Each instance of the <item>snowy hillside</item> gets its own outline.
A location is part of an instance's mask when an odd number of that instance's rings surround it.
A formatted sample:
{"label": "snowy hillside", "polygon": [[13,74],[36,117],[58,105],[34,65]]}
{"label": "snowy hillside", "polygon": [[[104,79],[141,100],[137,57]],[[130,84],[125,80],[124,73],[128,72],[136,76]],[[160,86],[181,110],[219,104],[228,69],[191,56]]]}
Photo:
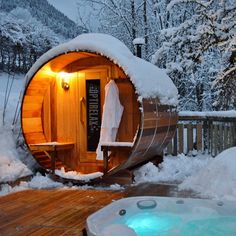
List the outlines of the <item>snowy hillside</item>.
{"label": "snowy hillside", "polygon": [[37,19],[39,21],[45,26],[46,26],[57,34],[62,36],[65,38],[73,38],[80,34],[84,31],[84,28],[76,25],[77,24],[62,13],[62,12],[57,10],[53,5],[49,4],[47,0],[29,0],[31,1],[25,0],[13,0],[9,1],[1,1],[0,5],[1,7],[1,11],[6,12],[10,12],[14,9],[19,8],[23,8],[29,11],[31,15]]}
{"label": "snowy hillside", "polygon": [[45,0],[40,1],[36,0],[29,1],[25,0],[12,0],[10,1],[0,1],[0,36],[1,40],[0,49],[1,54],[0,57],[0,71],[16,73],[26,73],[34,63],[40,56],[51,48],[59,44],[77,36],[83,32],[87,32],[85,28],[79,27],[71,20],[62,13],[56,9]]}

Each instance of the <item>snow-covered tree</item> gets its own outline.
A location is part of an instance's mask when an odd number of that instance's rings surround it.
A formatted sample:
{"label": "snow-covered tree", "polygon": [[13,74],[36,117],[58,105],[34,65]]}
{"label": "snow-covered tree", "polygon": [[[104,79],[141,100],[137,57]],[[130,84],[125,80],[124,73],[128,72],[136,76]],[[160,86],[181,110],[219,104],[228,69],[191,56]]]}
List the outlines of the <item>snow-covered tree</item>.
{"label": "snow-covered tree", "polygon": [[225,51],[225,55],[224,56],[228,59],[227,62],[228,62],[227,66],[218,76],[213,85],[213,89],[215,90],[215,98],[214,107],[219,110],[223,110],[236,109],[236,36],[229,45],[228,49]]}
{"label": "snow-covered tree", "polygon": [[[159,38],[159,47],[153,58],[153,62],[159,66],[167,69],[169,74],[179,89],[180,97],[180,109],[191,109],[196,110],[211,109],[211,104],[206,105],[206,97],[211,98],[209,101],[213,98],[211,94],[211,83],[215,80],[217,76],[227,66],[227,57],[222,57],[225,51],[232,39],[236,34],[235,30],[236,24],[236,1],[224,0],[220,1],[216,0],[207,1],[201,0],[194,1],[190,0],[171,0],[168,5],[163,4],[166,8],[165,21],[166,19],[165,27],[162,27]],[[165,22],[163,19],[158,22]]]}
{"label": "snow-covered tree", "polygon": [[59,37],[53,32],[34,18],[31,15],[28,10],[20,8],[16,8],[8,13],[0,13],[0,69],[7,71],[17,71],[26,72],[40,55],[59,43]]}
{"label": "snow-covered tree", "polygon": [[156,43],[156,33],[154,33],[156,30],[154,19],[153,5],[152,1],[146,0],[83,0],[78,2],[78,8],[82,7],[81,6],[81,2],[83,2],[84,6],[90,6],[92,10],[89,15],[87,15],[87,24],[92,24],[95,20],[98,27],[97,31],[101,32],[108,33],[118,38],[122,41],[134,52],[135,50],[133,43],[134,38],[144,38],[145,42],[145,46],[143,49],[143,57],[147,59],[153,54],[153,49]]}

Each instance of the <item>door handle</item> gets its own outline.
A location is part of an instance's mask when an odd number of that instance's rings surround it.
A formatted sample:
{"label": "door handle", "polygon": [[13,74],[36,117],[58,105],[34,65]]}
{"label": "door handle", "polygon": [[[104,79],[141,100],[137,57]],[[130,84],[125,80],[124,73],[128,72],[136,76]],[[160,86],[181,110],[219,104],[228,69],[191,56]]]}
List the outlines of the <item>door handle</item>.
{"label": "door handle", "polygon": [[86,98],[82,97],[80,99],[80,121],[83,125],[84,123],[84,118],[83,115],[84,117],[83,110],[83,104],[85,104],[85,99]]}

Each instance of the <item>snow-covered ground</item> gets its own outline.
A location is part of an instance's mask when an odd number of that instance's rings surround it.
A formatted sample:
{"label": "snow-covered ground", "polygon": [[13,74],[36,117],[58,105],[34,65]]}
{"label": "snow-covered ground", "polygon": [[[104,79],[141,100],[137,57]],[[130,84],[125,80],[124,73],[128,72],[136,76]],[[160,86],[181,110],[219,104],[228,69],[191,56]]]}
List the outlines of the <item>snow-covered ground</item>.
{"label": "snow-covered ground", "polygon": [[188,111],[180,111],[179,114],[181,116],[187,116],[192,117],[190,116],[206,117],[206,116],[209,117],[236,117],[236,110],[230,110],[228,111],[212,111],[204,112]]}
{"label": "snow-covered ground", "polygon": [[182,154],[175,157],[169,156],[164,158],[164,162],[158,167],[154,166],[152,163],[148,163],[135,172],[135,180],[136,184],[143,182],[176,182],[180,183],[178,187],[181,190],[191,190],[197,193],[204,198],[208,198],[224,200],[236,200],[236,177],[235,173],[236,165],[236,147],[232,147],[224,151],[214,158],[207,155],[198,155],[194,157],[189,157]]}
{"label": "snow-covered ground", "polygon": [[12,80],[11,76],[8,81],[8,75],[3,72],[0,76],[0,85],[1,83],[0,90],[0,183],[2,182],[13,181],[19,178],[25,176],[33,174],[20,160],[19,155],[16,149],[16,145],[11,131],[13,118],[14,118],[17,103],[19,99],[19,95],[23,85],[23,75],[16,75],[14,80],[9,98],[5,115],[5,125],[3,125],[3,117],[4,103],[6,95],[5,94],[6,88],[10,86]]}
{"label": "snow-covered ground", "polygon": [[205,168],[200,169],[196,174],[189,177],[184,180],[182,184],[178,187],[181,189],[190,189],[195,191],[201,194],[201,196],[210,198],[219,199],[232,200],[236,200],[236,177],[235,173],[236,163],[236,147],[233,147],[226,150],[219,154],[216,158],[212,158],[209,163]]}
{"label": "snow-covered ground", "polygon": [[[210,157],[209,155],[199,154],[193,157],[186,156],[183,154],[176,156],[166,156],[163,163],[157,167],[150,162],[134,172],[135,178],[135,184],[146,182],[167,182],[179,184],[179,189],[190,189],[199,193],[203,197],[207,197],[211,198],[236,200],[236,179],[235,175],[236,163],[236,147],[224,151],[215,158]],[[3,127],[2,117],[5,93],[8,75],[6,74],[0,74],[0,161],[0,182],[13,181],[23,176],[31,175],[32,171],[24,164],[20,161],[23,157],[17,151],[11,128],[12,123],[16,107],[23,84],[23,75],[17,77],[13,84],[13,88],[9,98],[9,102],[7,107],[5,119],[5,124]],[[0,185],[0,195],[4,195],[13,192],[31,188],[31,189],[68,188],[68,186],[52,181],[49,177],[40,175],[37,172],[30,182],[22,182],[17,186],[13,188],[7,184]],[[57,173],[64,177],[68,177],[76,179],[83,179],[84,177],[75,172],[66,173],[62,170]],[[108,188],[116,190],[123,188],[120,185],[116,184]],[[82,188],[93,188],[87,185]],[[100,172],[96,174],[100,177]],[[78,188],[73,186],[69,188]]]}
{"label": "snow-covered ground", "polygon": [[207,155],[200,154],[196,156],[186,156],[183,153],[177,156],[166,156],[163,163],[161,163],[157,168],[154,164],[150,162],[140,168],[134,172],[135,177],[134,178],[135,183],[137,184],[145,182],[161,182],[180,183],[189,177],[198,173],[202,168],[206,167],[213,158]]}

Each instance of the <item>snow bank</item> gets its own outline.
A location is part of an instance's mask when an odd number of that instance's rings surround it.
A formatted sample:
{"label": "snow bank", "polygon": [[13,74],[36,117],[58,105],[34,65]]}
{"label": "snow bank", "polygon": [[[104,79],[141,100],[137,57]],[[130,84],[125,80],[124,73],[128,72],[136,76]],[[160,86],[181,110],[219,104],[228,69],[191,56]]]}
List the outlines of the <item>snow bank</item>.
{"label": "snow bank", "polygon": [[41,66],[57,56],[63,54],[76,51],[86,51],[99,54],[108,58],[123,69],[125,73],[129,76],[135,87],[138,95],[144,98],[154,97],[158,97],[162,104],[177,105],[178,100],[177,97],[178,93],[177,89],[169,77],[164,70],[159,68],[152,64],[133,55],[127,47],[120,41],[112,36],[104,34],[94,33],[88,34],[83,34],[68,42],[55,47],[40,57],[27,74],[26,77],[28,82]]}
{"label": "snow bank", "polygon": [[62,183],[56,182],[52,180],[48,177],[46,176],[42,176],[42,175],[38,173],[29,182],[21,181],[19,185],[14,187],[9,186],[11,185],[5,184],[1,186],[0,196],[3,195],[1,196],[11,193],[21,191],[29,189],[45,189],[60,188],[65,186]]}
{"label": "snow bank", "polygon": [[200,193],[202,196],[207,197],[218,199],[232,200],[236,200],[236,176],[235,172],[236,168],[236,146],[226,150],[221,153],[216,157],[212,159],[208,166],[207,166],[194,175],[184,181],[179,187],[181,189],[191,189]]}
{"label": "snow bank", "polygon": [[54,189],[56,188],[62,190],[68,190],[66,189],[75,190],[81,189],[85,190],[89,189],[104,190],[109,190],[118,191],[124,190],[124,187],[123,187],[118,184],[113,184],[109,186],[89,186],[91,185],[74,186],[69,184],[68,186],[61,183],[60,182],[56,182],[51,179],[47,176],[43,176],[39,173],[37,173],[29,182],[21,181],[19,185],[14,187],[12,187],[8,184],[4,184],[0,185],[0,196],[6,195],[12,193],[29,189]]}
{"label": "snow bank", "polygon": [[87,182],[92,179],[98,178],[104,175],[100,172],[96,172],[88,174],[82,174],[78,172],[74,171],[71,171],[65,172],[65,170],[62,166],[61,170],[55,170],[55,174],[64,178],[72,179],[77,180],[79,180]]}
{"label": "snow bank", "polygon": [[32,173],[19,159],[18,154],[16,150],[15,143],[13,139],[11,131],[6,130],[2,128],[0,128],[0,182],[4,182],[13,181],[21,177],[31,175]]}
{"label": "snow bank", "polygon": [[27,182],[23,182],[23,180],[18,186],[12,187],[10,185],[6,184],[1,185],[0,188],[0,196],[2,196],[7,195],[7,194],[16,192],[21,191],[28,189],[28,185]]}
{"label": "snow bank", "polygon": [[36,176],[35,175],[29,183],[28,181],[28,188],[37,189],[50,189],[54,188],[63,187],[63,184],[58,182],[56,182],[52,180],[48,177],[46,176],[42,176],[42,175],[38,173]]}
{"label": "snow bank", "polygon": [[119,190],[124,190],[124,187],[118,184],[113,184],[109,186],[109,189],[112,190],[116,191]]}
{"label": "snow bank", "polygon": [[7,86],[7,83],[11,83],[11,78],[8,77],[8,74],[2,73],[0,76],[0,84],[1,82],[0,91],[0,182],[4,182],[13,181],[21,177],[27,176],[33,174],[19,159],[19,155],[16,149],[16,146],[11,129],[11,125],[15,111],[17,103],[19,99],[19,95],[23,84],[22,76],[17,76],[13,81],[12,90],[10,94],[6,111],[5,121],[5,125],[3,127],[3,111],[5,95],[5,91]]}
{"label": "snow bank", "polygon": [[194,157],[190,157],[183,155],[185,154],[181,154],[176,157],[174,156],[170,156],[164,157],[164,161],[157,168],[154,164],[150,162],[145,165],[134,171],[134,180],[136,184],[147,182],[181,182],[187,178],[197,173],[203,168],[208,165],[208,164],[213,158],[207,155],[198,155]]}
{"label": "snow bank", "polygon": [[188,111],[180,111],[179,114],[181,116],[191,116],[208,117],[226,117],[235,118],[236,116],[236,110],[230,110],[228,111],[208,111],[204,112]]}

